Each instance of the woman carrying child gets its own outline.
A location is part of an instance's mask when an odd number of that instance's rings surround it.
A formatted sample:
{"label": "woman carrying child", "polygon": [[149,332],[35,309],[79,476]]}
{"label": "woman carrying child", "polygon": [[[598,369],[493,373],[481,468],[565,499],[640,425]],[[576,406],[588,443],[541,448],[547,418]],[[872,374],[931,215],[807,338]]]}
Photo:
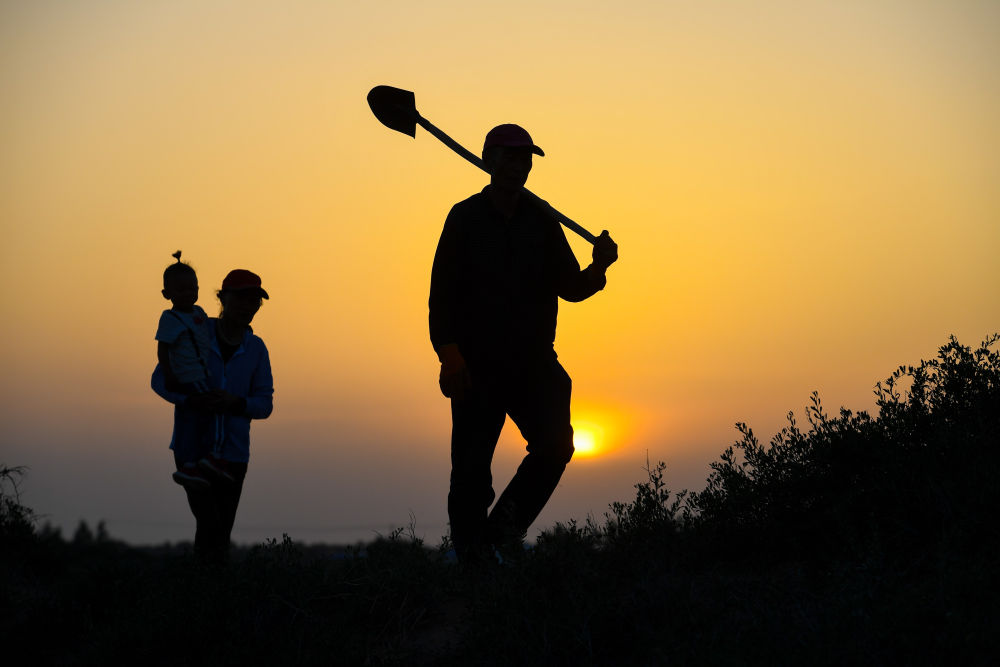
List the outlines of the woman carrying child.
{"label": "woman carrying child", "polygon": [[[247,270],[237,269],[227,274],[217,295],[223,308],[219,318],[208,318],[206,325],[209,347],[206,357],[208,391],[192,393],[187,386],[168,381],[170,364],[159,363],[153,373],[151,383],[153,390],[175,406],[173,434],[170,446],[174,453],[176,471],[173,478],[185,488],[189,506],[196,520],[195,554],[207,562],[224,563],[228,558],[230,539],[249,459],[250,420],[267,418],[272,412],[273,383],[268,352],[264,342],[251,331],[250,324],[268,293],[262,288],[259,276]],[[206,436],[206,422],[213,426]],[[164,296],[168,291],[166,274]]]}

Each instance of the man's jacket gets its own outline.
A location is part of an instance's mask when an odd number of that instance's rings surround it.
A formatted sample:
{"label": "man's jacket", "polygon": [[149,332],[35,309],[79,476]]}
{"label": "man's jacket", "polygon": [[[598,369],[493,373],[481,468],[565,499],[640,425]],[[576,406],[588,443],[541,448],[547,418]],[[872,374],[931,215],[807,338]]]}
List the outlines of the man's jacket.
{"label": "man's jacket", "polygon": [[433,262],[429,303],[430,338],[435,350],[446,343],[456,343],[470,365],[480,361],[495,363],[514,355],[551,354],[555,337],[559,297],[572,302],[586,299],[604,287],[605,279],[593,280],[589,274],[582,271],[559,224],[526,198],[521,197],[512,219],[506,221],[490,200],[487,189],[455,205],[446,220]]}

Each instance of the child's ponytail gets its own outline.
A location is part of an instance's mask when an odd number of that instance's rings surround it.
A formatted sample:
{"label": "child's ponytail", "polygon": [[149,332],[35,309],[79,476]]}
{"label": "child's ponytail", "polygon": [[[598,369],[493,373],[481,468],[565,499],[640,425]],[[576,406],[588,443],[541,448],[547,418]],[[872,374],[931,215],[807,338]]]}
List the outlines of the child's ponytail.
{"label": "child's ponytail", "polygon": [[171,255],[176,259],[176,262],[168,265],[164,271],[163,278],[164,288],[167,289],[167,283],[171,276],[186,273],[195,274],[195,270],[188,264],[180,259],[183,251],[179,250]]}

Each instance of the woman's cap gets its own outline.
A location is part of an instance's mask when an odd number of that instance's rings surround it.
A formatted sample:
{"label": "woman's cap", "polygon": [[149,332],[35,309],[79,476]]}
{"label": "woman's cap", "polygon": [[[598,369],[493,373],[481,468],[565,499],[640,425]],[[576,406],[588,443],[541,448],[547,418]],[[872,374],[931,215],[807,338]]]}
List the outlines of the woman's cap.
{"label": "woman's cap", "polygon": [[523,128],[515,124],[501,124],[490,130],[486,136],[483,149],[484,154],[488,148],[496,146],[517,147],[529,147],[531,152],[540,156],[545,156],[541,148],[534,144],[528,132]]}
{"label": "woman's cap", "polygon": [[261,278],[256,274],[250,271],[242,269],[237,269],[229,272],[223,281],[222,286],[222,291],[233,291],[251,289],[257,290],[262,298],[268,299],[269,295],[262,287]]}

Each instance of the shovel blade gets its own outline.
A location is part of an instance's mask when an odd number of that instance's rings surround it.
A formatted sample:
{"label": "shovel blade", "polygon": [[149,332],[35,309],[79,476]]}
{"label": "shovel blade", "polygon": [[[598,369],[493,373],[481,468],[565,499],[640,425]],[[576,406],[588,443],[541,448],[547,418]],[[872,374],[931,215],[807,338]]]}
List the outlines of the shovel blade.
{"label": "shovel blade", "polygon": [[382,85],[372,88],[367,97],[370,108],[378,120],[384,125],[399,132],[415,137],[416,125],[418,115],[415,106],[415,97],[413,92],[404,90],[389,86]]}

